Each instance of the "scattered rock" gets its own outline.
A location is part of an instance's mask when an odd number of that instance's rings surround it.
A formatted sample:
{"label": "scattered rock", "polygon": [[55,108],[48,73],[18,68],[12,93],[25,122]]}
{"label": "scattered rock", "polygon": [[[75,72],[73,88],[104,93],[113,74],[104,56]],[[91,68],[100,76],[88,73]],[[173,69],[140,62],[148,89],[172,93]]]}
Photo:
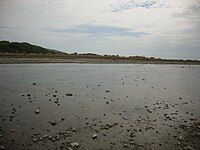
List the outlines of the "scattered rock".
{"label": "scattered rock", "polygon": [[36,114],[39,114],[40,112],[39,108],[38,110],[37,108],[35,111]]}
{"label": "scattered rock", "polygon": [[68,94],[65,95],[67,96],[73,96],[73,94],[72,93],[68,93]]}
{"label": "scattered rock", "polygon": [[76,142],[74,142],[70,144],[72,145],[70,146],[75,147],[79,147],[80,144]]}
{"label": "scattered rock", "polygon": [[124,148],[128,148],[128,146],[125,142],[124,147]]}
{"label": "scattered rock", "polygon": [[3,145],[0,145],[0,150],[5,150],[7,148]]}
{"label": "scattered rock", "polygon": [[93,133],[92,139],[98,138],[97,137],[97,133],[95,133],[94,135]]}
{"label": "scattered rock", "polygon": [[183,146],[183,150],[195,150],[195,149],[189,146],[185,146],[184,148]]}
{"label": "scattered rock", "polygon": [[50,123],[53,127],[54,126],[58,123],[55,121],[50,121]]}
{"label": "scattered rock", "polygon": [[183,140],[183,137],[181,136],[178,137],[179,140]]}

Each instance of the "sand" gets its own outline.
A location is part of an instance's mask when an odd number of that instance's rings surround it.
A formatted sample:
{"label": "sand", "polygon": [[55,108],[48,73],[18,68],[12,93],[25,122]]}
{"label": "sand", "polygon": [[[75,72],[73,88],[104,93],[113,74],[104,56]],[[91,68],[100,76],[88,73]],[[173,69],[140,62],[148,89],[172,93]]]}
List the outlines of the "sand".
{"label": "sand", "polygon": [[141,150],[145,149],[152,150],[186,149],[190,150],[195,149],[200,149],[200,93],[199,89],[200,85],[200,65],[164,65],[142,64],[69,64],[58,63],[60,64],[0,64],[0,71],[0,149],[16,150],[27,149],[34,150],[53,149],[82,150],[116,150],[137,149]]}

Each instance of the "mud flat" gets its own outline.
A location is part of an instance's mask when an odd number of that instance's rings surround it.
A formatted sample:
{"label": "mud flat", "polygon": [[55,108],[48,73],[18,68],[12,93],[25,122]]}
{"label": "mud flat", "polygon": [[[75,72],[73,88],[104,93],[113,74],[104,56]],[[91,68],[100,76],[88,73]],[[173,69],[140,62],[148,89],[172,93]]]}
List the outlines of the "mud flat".
{"label": "mud flat", "polygon": [[142,64],[55,64],[0,64],[0,150],[37,150],[63,150],[124,150],[141,150],[145,149],[152,150],[200,150],[200,65],[164,65]]}
{"label": "mud flat", "polygon": [[124,57],[118,56],[120,57],[104,56],[97,56],[77,55],[49,55],[43,54],[45,55],[39,54],[41,55],[33,54],[4,54],[0,53],[0,64],[27,64],[50,63],[70,63],[89,64],[173,64],[192,65],[200,65],[200,61],[196,60],[176,60],[170,59],[172,60],[166,59],[153,59],[145,57],[140,59],[132,57]]}

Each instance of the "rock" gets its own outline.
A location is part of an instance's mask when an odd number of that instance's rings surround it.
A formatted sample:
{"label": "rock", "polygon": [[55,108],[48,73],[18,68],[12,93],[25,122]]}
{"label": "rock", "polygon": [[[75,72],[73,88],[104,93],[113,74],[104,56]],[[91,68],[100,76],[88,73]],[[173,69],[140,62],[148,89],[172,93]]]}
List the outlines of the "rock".
{"label": "rock", "polygon": [[50,124],[54,126],[58,123],[55,121],[50,121]]}
{"label": "rock", "polygon": [[189,146],[185,146],[184,148],[183,146],[183,150],[195,150],[195,149]]}
{"label": "rock", "polygon": [[64,121],[66,119],[63,117],[61,117],[61,120]]}
{"label": "rock", "polygon": [[35,111],[36,114],[39,114],[40,112],[39,108],[38,110],[37,108]]}
{"label": "rock", "polygon": [[183,137],[181,136],[178,137],[179,140],[183,140]]}
{"label": "rock", "polygon": [[79,147],[80,144],[76,142],[74,142],[70,144],[72,145],[70,146],[75,147]]}
{"label": "rock", "polygon": [[65,95],[67,96],[73,96],[73,94],[69,93],[67,94]]}
{"label": "rock", "polygon": [[15,132],[15,129],[10,130],[13,132]]}
{"label": "rock", "polygon": [[124,148],[128,148],[128,146],[125,142],[124,147]]}
{"label": "rock", "polygon": [[94,135],[93,133],[92,139],[98,138],[97,137],[97,133],[95,133]]}
{"label": "rock", "polygon": [[3,145],[0,145],[0,150],[5,150],[7,148]]}
{"label": "rock", "polygon": [[36,85],[36,83],[33,83],[33,85]]}

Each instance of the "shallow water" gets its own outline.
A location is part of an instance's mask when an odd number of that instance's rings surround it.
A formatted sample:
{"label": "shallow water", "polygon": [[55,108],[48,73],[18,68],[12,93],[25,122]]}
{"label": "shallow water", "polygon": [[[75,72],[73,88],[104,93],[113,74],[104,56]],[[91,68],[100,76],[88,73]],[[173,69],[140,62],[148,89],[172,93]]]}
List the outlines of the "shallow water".
{"label": "shallow water", "polygon": [[[200,147],[200,143],[191,144],[190,142],[180,141],[179,137],[186,137],[188,134],[180,129],[180,125],[184,125],[188,126],[193,123],[198,123],[200,120],[200,66],[176,65],[169,65],[125,64],[96,64],[18,64],[0,65],[0,145],[4,145],[8,149],[29,149],[33,150],[46,149],[82,149],[86,150],[105,149],[171,149],[177,149],[188,145],[196,148]],[[76,142],[80,144],[78,147],[72,147],[71,142]],[[93,133],[97,133],[97,138],[92,139]],[[41,110],[39,114],[34,113],[37,109]],[[56,125],[49,123],[54,121]],[[65,95],[69,93],[73,95]]]}

